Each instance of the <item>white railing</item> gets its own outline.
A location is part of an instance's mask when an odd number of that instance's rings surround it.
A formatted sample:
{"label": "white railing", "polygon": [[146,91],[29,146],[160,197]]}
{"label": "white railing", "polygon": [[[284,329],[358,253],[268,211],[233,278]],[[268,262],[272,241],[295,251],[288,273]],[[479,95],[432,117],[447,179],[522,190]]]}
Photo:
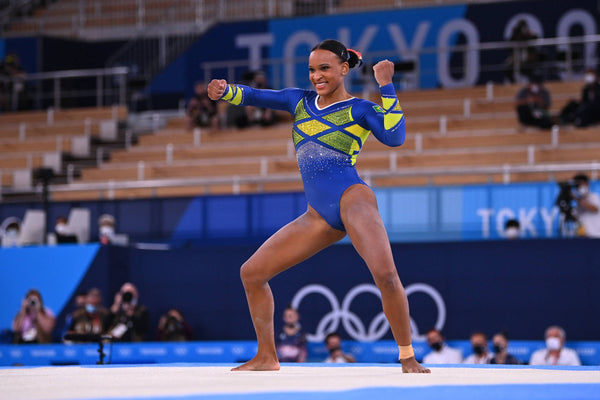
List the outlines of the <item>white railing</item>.
{"label": "white railing", "polygon": [[[258,191],[262,192],[262,185],[273,183],[286,183],[301,182],[299,173],[284,174],[236,176],[147,180],[143,179],[143,164],[141,164],[142,171],[140,180],[128,181],[114,181],[62,184],[49,186],[50,193],[78,192],[97,192],[97,198],[114,199],[116,190],[153,189],[183,187],[204,187],[206,193],[210,193],[210,187],[214,185],[231,185],[232,193],[239,194],[241,185],[248,184],[258,184]],[[502,165],[471,167],[409,168],[404,168],[393,171],[387,170],[369,170],[360,172],[363,178],[367,183],[376,187],[373,183],[375,179],[395,177],[428,177],[432,179],[438,176],[482,175],[488,177],[489,181],[493,182],[493,176],[502,175],[504,184],[512,183],[512,174],[533,173],[545,173],[549,174],[587,172],[592,180],[597,180],[600,172],[600,162],[590,162],[535,165]],[[0,201],[2,196],[17,193],[22,193],[22,190],[0,187]],[[36,186],[35,191],[40,192],[41,188]]]}

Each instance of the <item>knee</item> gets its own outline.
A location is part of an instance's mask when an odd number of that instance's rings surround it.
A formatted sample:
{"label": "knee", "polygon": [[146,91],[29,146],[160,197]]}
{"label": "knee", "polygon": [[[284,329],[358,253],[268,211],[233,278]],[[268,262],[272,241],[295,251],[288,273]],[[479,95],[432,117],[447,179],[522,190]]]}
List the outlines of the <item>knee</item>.
{"label": "knee", "polygon": [[381,292],[394,292],[403,288],[400,280],[398,275],[395,270],[390,270],[388,271],[382,271],[373,273],[373,277],[377,286]]}
{"label": "knee", "polygon": [[254,263],[249,260],[243,264],[240,270],[240,277],[245,288],[246,287],[250,286],[261,285],[267,281],[260,275],[260,269],[256,267]]}

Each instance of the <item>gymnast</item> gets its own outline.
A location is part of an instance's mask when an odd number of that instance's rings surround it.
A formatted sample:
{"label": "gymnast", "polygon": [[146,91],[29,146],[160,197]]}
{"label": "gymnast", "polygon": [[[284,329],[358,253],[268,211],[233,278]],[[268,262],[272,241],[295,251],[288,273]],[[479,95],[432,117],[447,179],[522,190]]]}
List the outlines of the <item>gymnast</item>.
{"label": "gymnast", "polygon": [[309,58],[309,77],[315,91],[290,88],[279,90],[260,90],[241,85],[228,84],[225,80],[212,80],[208,86],[209,97],[214,100],[221,99],[235,105],[247,105],[289,111],[294,117],[292,137],[308,203],[306,212],[274,233],[242,266],[240,272],[258,342],[258,353],[249,361],[233,369],[237,371],[280,370],[274,339],[274,299],[268,282],[271,278],[317,253],[348,235],[354,247],[366,263],[382,296],[382,306],[399,349],[399,358],[404,373],[427,373],[431,372],[416,361],[412,347],[408,300],[396,269],[388,237],[378,210],[375,194],[358,175],[355,168],[356,158],[371,131],[380,142],[390,146],[401,146],[406,136],[404,116],[392,83],[394,64],[387,60],[379,61],[373,68],[375,79],[380,87],[383,108],[372,102],[354,97],[347,92],[343,79],[350,69],[361,63],[361,54],[345,47],[342,43],[330,39],[320,43],[312,49]]}

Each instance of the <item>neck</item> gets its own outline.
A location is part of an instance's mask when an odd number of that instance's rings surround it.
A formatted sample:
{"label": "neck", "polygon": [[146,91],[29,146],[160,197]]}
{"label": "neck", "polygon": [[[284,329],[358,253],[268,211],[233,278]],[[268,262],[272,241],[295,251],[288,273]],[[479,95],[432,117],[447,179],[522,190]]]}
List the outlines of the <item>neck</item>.
{"label": "neck", "polygon": [[352,96],[342,87],[334,92],[324,96],[319,95],[318,103],[319,107],[326,107],[332,104],[352,98]]}

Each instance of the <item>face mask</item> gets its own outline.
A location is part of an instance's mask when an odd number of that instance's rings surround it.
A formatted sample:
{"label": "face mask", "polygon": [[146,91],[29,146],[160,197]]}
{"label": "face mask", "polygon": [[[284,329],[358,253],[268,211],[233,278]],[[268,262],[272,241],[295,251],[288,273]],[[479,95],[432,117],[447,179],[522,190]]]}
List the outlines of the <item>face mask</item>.
{"label": "face mask", "polygon": [[96,307],[95,306],[90,304],[86,304],[85,307],[86,311],[91,314],[95,312],[96,311]]}
{"label": "face mask", "polygon": [[596,80],[596,76],[593,74],[585,74],[584,77],[584,82],[590,84],[588,83],[592,83]]}
{"label": "face mask", "polygon": [[99,231],[101,236],[106,236],[110,237],[114,235],[114,228],[113,228],[109,226],[102,226]]}
{"label": "face mask", "polygon": [[587,194],[589,190],[589,188],[588,187],[584,185],[581,185],[577,187],[577,191],[583,196]]}
{"label": "face mask", "polygon": [[535,85],[531,86],[531,92],[536,93],[540,92],[539,91],[539,86]]}
{"label": "face mask", "polygon": [[475,345],[477,346],[473,346],[473,351],[476,355],[481,356],[485,351],[485,346],[481,345]]}
{"label": "face mask", "polygon": [[504,347],[497,344],[494,344],[493,347],[495,353],[500,353],[504,351]]}
{"label": "face mask", "polygon": [[509,227],[511,228],[506,229],[505,234],[506,238],[511,239],[517,238],[519,235],[519,229],[518,229],[514,227]]}
{"label": "face mask", "polygon": [[561,347],[561,341],[559,338],[555,337],[550,337],[546,339],[546,346],[548,350],[559,350]]}
{"label": "face mask", "polygon": [[57,224],[55,227],[55,231],[58,235],[59,234],[63,235],[67,233],[67,226],[68,225],[60,223],[62,224]]}
{"label": "face mask", "polygon": [[433,350],[437,352],[441,350],[443,346],[443,342],[435,342],[430,345]]}

